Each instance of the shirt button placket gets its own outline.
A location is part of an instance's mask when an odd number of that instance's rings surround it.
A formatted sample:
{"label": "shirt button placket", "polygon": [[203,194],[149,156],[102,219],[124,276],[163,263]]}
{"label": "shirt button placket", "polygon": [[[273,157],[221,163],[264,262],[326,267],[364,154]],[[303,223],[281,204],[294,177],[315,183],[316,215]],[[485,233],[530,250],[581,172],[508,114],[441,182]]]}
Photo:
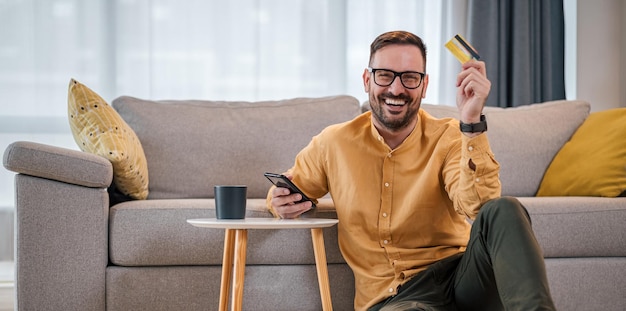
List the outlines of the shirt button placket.
{"label": "shirt button placket", "polygon": [[381,155],[383,162],[382,175],[379,181],[382,183],[381,192],[381,207],[379,215],[379,242],[381,247],[387,248],[391,243],[391,234],[390,229],[391,227],[390,220],[391,207],[392,203],[391,196],[393,185],[393,172],[394,162],[390,151],[385,152],[387,153]]}

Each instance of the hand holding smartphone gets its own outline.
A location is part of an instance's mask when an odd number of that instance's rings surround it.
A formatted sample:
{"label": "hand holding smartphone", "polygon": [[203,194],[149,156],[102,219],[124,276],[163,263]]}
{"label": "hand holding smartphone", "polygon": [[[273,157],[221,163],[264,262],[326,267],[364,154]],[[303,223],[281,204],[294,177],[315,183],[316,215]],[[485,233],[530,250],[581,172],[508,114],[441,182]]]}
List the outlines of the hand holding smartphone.
{"label": "hand holding smartphone", "polygon": [[311,209],[315,208],[315,205],[312,200],[305,195],[289,178],[282,174],[279,174],[266,172],[264,175],[271,182],[276,186],[289,189],[290,193],[299,193],[302,197],[302,199],[294,203],[299,203],[307,201],[311,201],[312,204]]}

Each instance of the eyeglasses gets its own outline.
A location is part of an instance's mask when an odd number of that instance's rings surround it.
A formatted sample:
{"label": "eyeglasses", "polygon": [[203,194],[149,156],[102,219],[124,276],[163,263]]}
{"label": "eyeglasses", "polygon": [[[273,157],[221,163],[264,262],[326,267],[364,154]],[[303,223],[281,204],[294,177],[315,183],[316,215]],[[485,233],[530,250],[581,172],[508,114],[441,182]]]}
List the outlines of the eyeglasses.
{"label": "eyeglasses", "polygon": [[401,83],[405,88],[410,89],[415,89],[419,87],[425,75],[425,73],[413,71],[397,72],[387,69],[379,69],[368,67],[368,71],[373,74],[374,82],[378,85],[382,87],[390,86],[394,82],[395,78],[399,76]]}

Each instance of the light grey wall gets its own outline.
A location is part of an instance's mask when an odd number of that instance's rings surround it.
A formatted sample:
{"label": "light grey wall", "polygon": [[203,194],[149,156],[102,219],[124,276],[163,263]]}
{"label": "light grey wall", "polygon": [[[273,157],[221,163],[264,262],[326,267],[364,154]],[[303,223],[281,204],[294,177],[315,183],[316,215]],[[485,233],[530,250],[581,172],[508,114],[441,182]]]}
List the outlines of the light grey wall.
{"label": "light grey wall", "polygon": [[621,24],[622,22],[621,33],[621,58],[622,56],[621,63],[621,79],[620,86],[621,91],[620,102],[622,107],[626,107],[626,59],[625,61],[626,55],[626,5],[622,1]]}
{"label": "light grey wall", "polygon": [[14,231],[14,212],[13,207],[6,207],[0,206],[0,261],[13,261],[14,255],[14,241],[13,237]]}
{"label": "light grey wall", "polygon": [[567,98],[585,100],[591,103],[592,111],[597,111],[621,107],[626,107],[626,2],[622,0],[564,0],[564,6],[566,17],[566,78]]}

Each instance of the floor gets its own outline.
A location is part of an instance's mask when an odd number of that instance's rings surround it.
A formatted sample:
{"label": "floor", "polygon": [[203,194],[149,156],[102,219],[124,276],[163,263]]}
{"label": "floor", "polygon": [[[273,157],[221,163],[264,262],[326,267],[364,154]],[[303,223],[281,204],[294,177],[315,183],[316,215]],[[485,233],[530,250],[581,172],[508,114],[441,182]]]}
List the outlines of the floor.
{"label": "floor", "polygon": [[2,261],[0,264],[0,311],[14,311],[14,266],[13,262]]}

